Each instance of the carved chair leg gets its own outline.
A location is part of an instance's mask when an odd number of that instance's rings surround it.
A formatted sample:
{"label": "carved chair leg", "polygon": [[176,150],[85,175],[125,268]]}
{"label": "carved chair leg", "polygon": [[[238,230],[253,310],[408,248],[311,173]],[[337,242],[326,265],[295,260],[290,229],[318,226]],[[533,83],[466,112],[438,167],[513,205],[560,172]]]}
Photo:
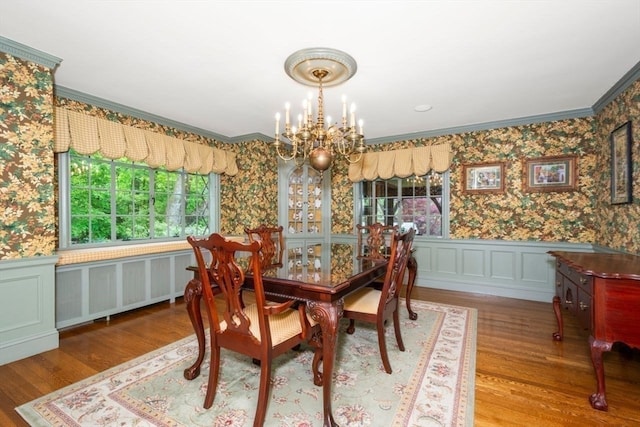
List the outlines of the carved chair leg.
{"label": "carved chair leg", "polygon": [[188,314],[196,335],[198,343],[198,355],[195,362],[189,367],[184,370],[183,375],[187,380],[192,380],[200,375],[200,367],[204,359],[205,353],[205,338],[203,321],[200,306],[202,295],[202,289],[200,280],[193,279],[188,282],[185,289],[184,298]]}
{"label": "carved chair leg", "polygon": [[312,335],[309,341],[309,345],[315,349],[314,353],[314,357],[312,361],[312,365],[313,381],[316,386],[323,386],[322,373],[320,367],[323,360],[323,355],[322,336],[321,331],[315,331]]}

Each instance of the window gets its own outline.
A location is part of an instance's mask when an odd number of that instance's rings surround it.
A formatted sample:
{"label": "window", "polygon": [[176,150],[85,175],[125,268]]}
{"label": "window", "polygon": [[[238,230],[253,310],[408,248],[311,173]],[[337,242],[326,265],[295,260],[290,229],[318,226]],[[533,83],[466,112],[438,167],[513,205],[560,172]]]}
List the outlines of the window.
{"label": "window", "polygon": [[[172,171],[151,168],[145,164],[129,162],[125,159],[115,160],[106,159],[97,154],[85,157],[72,150],[60,156],[68,156],[68,160],[58,163],[62,173],[68,163],[68,174],[61,173],[61,187],[68,181],[69,194],[68,215],[61,215],[61,247],[84,244],[98,244],[159,239],[184,238],[188,235],[207,235],[210,228],[211,175],[190,174],[182,170]],[[61,196],[61,211],[65,207]],[[62,218],[68,218],[66,225]]]}
{"label": "window", "polygon": [[449,174],[446,172],[442,174],[434,173],[419,177],[395,178],[385,180],[365,181],[361,183],[361,201],[359,222],[363,225],[369,225],[378,222],[388,225],[397,225],[402,232],[414,227],[418,235],[438,237],[446,237],[448,233]]}

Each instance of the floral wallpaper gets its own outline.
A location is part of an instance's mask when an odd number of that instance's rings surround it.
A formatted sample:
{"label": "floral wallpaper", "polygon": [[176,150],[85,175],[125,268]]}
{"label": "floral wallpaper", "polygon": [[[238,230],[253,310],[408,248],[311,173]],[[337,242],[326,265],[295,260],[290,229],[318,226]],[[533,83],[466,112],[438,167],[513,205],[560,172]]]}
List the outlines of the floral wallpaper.
{"label": "floral wallpaper", "polygon": [[0,52],[0,260],[52,255],[56,247],[55,226],[56,222],[54,196],[53,116],[52,75],[50,69]]}
{"label": "floral wallpaper", "polygon": [[[638,80],[603,109],[597,116],[596,153],[596,161],[594,177],[597,190],[594,195],[594,200],[597,216],[597,220],[593,225],[595,233],[595,244],[640,255],[640,80]],[[610,178],[610,168],[611,157],[610,148],[610,135],[612,131],[627,121],[631,121],[632,127],[632,184],[633,200],[631,204],[611,205]]]}
{"label": "floral wallpaper", "polygon": [[244,227],[254,228],[262,224],[278,224],[278,168],[277,157],[271,146],[262,141],[256,140],[235,144],[230,148],[237,153],[238,174],[232,177],[221,175],[221,230],[225,233],[235,235],[244,234]]}
{"label": "floral wallpaper", "polygon": [[[595,170],[594,124],[591,118],[549,122],[462,134],[451,142],[455,157],[451,172],[451,218],[450,233],[452,238],[468,239],[473,238],[487,239],[586,242],[594,242],[593,177]],[[559,155],[577,155],[577,190],[565,192],[526,192],[523,183],[524,167],[527,159]],[[462,165],[466,163],[484,162],[501,161],[506,163],[505,176],[505,190],[503,194],[469,194],[463,192]]]}
{"label": "floral wallpaper", "polygon": [[[637,81],[594,117],[572,119],[403,141],[370,147],[374,150],[383,151],[448,142],[455,154],[451,168],[450,238],[455,239],[484,239],[586,242],[640,255],[640,81]],[[50,69],[0,53],[0,204],[0,259],[53,254],[56,244],[56,232],[53,142],[53,87]],[[245,226],[278,222],[278,177],[276,156],[271,145],[260,140],[229,144],[68,99],[57,98],[56,103],[67,108],[186,140],[214,146],[236,152],[239,172],[235,177],[221,175],[220,207],[221,211],[220,232],[241,235]],[[523,165],[526,159],[554,155],[578,155],[578,185],[576,190],[568,192],[530,193],[523,190]],[[633,203],[625,205],[610,205],[609,138],[611,131],[628,120],[633,124]],[[348,163],[339,158],[331,169],[332,195],[331,233],[350,234],[353,228],[353,185],[348,179]],[[502,194],[467,194],[462,191],[461,169],[463,164],[504,160],[506,165],[505,190]]]}

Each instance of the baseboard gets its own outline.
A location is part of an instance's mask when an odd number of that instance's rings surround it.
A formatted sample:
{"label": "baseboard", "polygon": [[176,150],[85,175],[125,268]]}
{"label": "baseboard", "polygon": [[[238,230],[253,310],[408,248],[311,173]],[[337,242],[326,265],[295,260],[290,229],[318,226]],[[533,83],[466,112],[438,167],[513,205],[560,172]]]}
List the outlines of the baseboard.
{"label": "baseboard", "polygon": [[58,330],[54,329],[48,332],[38,335],[34,335],[26,337],[23,339],[12,342],[4,343],[0,346],[0,365],[2,365],[53,349],[58,348],[59,344],[59,335]]}

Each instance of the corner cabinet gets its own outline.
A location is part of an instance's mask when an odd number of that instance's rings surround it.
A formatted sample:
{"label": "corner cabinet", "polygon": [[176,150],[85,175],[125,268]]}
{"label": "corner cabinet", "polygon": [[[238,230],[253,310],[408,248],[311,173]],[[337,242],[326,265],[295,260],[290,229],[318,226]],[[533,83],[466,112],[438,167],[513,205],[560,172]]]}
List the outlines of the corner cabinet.
{"label": "corner cabinet", "polygon": [[331,200],[330,172],[320,173],[307,164],[299,165],[292,161],[288,162],[281,161],[279,165],[279,223],[283,226],[287,244],[287,249],[284,255],[284,262],[291,279],[308,280],[319,275],[323,267],[323,249],[328,247],[327,243],[331,233],[331,212],[330,208]]}
{"label": "corner cabinet", "polygon": [[320,173],[307,164],[297,165],[293,161],[289,162],[280,162],[279,183],[279,222],[284,228],[284,233],[288,240],[297,238],[306,239],[322,239],[330,234],[330,204],[331,200],[330,187],[330,172]]}

